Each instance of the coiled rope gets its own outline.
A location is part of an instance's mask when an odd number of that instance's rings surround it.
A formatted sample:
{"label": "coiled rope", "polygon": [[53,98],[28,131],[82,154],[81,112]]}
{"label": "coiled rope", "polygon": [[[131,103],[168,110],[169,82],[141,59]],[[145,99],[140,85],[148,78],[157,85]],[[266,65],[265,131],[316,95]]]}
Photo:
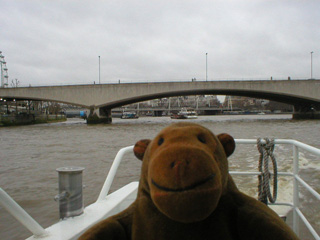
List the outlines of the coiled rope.
{"label": "coiled rope", "polygon": [[[257,147],[260,153],[258,170],[262,173],[258,176],[258,192],[259,190],[258,197],[259,201],[264,202],[262,203],[268,204],[268,198],[271,203],[275,203],[277,196],[277,165],[276,160],[273,153],[275,144],[274,143],[274,139],[263,138],[265,139],[258,138],[257,141]],[[273,160],[272,161],[273,169],[273,194],[271,194],[270,189],[270,182],[271,174],[269,171],[269,159]]]}

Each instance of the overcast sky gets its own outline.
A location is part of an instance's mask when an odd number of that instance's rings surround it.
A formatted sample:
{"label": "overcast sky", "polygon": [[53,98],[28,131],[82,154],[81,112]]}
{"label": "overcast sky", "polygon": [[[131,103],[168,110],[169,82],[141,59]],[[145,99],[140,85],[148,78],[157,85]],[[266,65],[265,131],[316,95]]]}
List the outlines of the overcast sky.
{"label": "overcast sky", "polygon": [[229,79],[269,79],[272,75],[274,79],[299,78],[311,78],[311,51],[313,51],[313,78],[320,78],[320,26],[320,0],[264,0],[241,1],[237,0],[158,0],[125,0],[86,1],[78,0],[0,0],[0,50],[5,57],[7,64],[10,81],[17,78],[22,86],[69,84],[87,84],[99,81],[99,55],[100,61],[101,83],[129,82],[144,81],[180,81],[193,79],[206,80],[206,54],[207,52],[208,80]]}

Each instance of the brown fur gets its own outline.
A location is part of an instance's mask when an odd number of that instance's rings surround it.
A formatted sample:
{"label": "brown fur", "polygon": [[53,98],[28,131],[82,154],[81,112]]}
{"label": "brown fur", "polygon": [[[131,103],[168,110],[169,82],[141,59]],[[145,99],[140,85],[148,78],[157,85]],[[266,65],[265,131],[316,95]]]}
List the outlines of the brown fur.
{"label": "brown fur", "polygon": [[270,208],[256,200],[239,192],[228,171],[228,164],[227,157],[233,153],[235,146],[233,138],[227,134],[221,134],[216,136],[207,129],[197,124],[185,123],[178,123],[163,129],[152,141],[144,140],[137,142],[134,149],[135,155],[143,161],[137,199],[128,209],[97,224],[86,232],[80,239],[91,239],[150,240],[155,239],[159,240],[180,239],[247,239],[298,239],[291,229]]}

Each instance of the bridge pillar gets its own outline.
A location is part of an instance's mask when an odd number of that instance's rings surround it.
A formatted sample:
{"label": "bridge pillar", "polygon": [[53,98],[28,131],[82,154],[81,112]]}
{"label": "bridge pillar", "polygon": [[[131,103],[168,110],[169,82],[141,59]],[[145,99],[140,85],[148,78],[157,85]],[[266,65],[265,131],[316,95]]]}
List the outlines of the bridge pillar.
{"label": "bridge pillar", "polygon": [[294,108],[293,119],[299,120],[306,119],[320,119],[320,104],[316,105],[317,104],[305,104],[301,105],[295,105]]}
{"label": "bridge pillar", "polygon": [[87,119],[87,124],[93,124],[106,123],[108,124],[112,122],[111,109],[105,107],[97,108],[93,107],[90,107],[90,111],[89,115]]}

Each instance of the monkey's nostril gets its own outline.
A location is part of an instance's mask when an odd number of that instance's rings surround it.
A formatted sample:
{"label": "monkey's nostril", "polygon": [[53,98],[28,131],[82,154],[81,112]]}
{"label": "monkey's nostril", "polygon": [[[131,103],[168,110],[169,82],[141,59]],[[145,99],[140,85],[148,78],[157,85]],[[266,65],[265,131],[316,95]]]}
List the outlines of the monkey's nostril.
{"label": "monkey's nostril", "polygon": [[189,165],[191,162],[191,160],[177,160],[175,161],[174,161],[170,163],[170,167],[172,168],[180,166],[180,165],[185,166]]}

